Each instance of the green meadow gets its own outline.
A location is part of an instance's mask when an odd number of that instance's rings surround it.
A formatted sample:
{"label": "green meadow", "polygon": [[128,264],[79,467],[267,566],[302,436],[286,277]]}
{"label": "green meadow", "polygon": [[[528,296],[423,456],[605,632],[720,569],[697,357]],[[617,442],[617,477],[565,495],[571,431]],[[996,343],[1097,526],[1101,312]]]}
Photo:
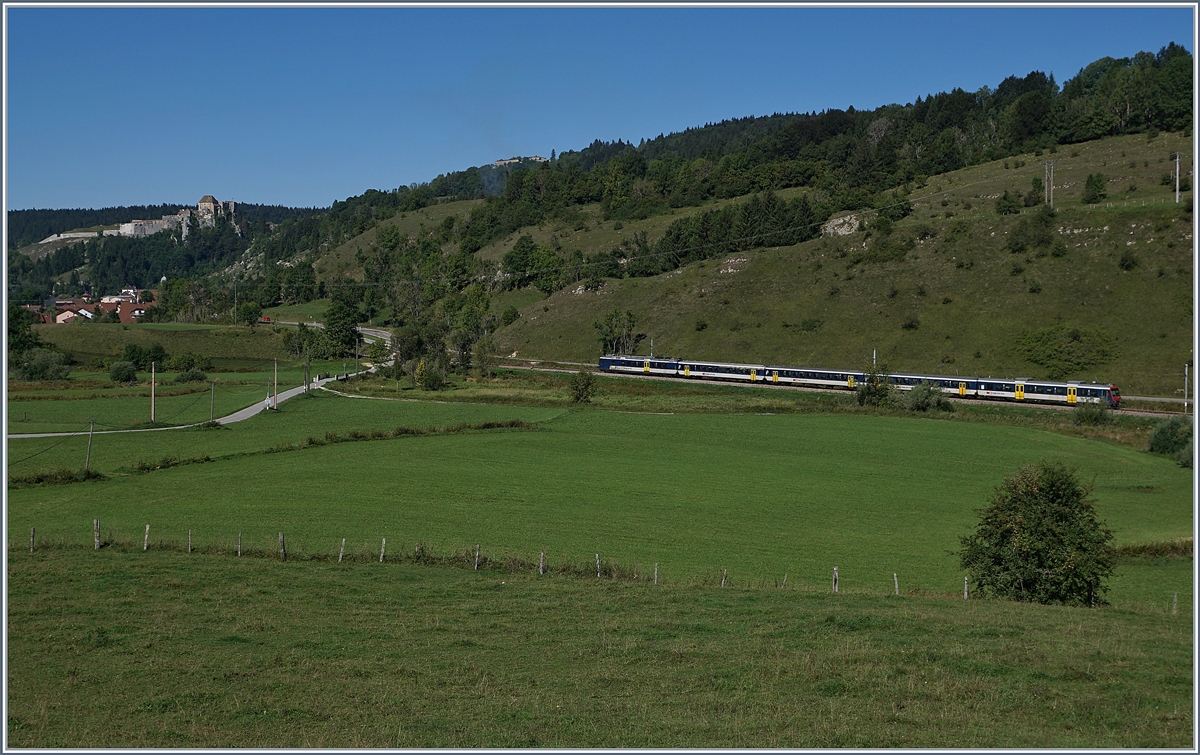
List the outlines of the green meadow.
{"label": "green meadow", "polygon": [[[592,405],[571,405],[564,376],[513,370],[487,381],[457,379],[434,395],[379,378],[332,385],[234,425],[94,436],[88,482],[37,483],[39,472],[82,469],[88,436],[8,440],[8,740],[13,747],[1182,747],[1192,744],[1193,559],[1184,555],[1121,558],[1104,607],[1070,608],[962,598],[963,575],[953,553],[1004,476],[1039,458],[1062,459],[1076,468],[1120,546],[1188,539],[1193,529],[1192,472],[1144,451],[1150,421],[1124,415],[1101,427],[1075,426],[1068,413],[1024,407],[962,405],[950,416],[858,408],[848,395],[604,378]],[[64,386],[18,386],[37,399],[9,402],[10,430],[25,405],[70,414],[149,402],[83,373]],[[245,380],[246,402],[259,400],[261,373],[228,372],[220,379]],[[175,401],[209,401],[203,391],[168,398]],[[102,548],[92,549],[95,519],[100,521]],[[829,592],[835,565],[840,593]]]}
{"label": "green meadow", "polygon": [[1189,613],[1112,608],[1095,610],[918,596],[833,595],[786,589],[668,585],[392,564],[296,562],[134,549],[10,551],[8,558],[8,747],[1186,747],[1192,744],[1192,625]]}
{"label": "green meadow", "polygon": [[[1191,473],[1166,459],[1112,443],[1027,428],[872,415],[778,414],[626,413],[593,409],[344,398],[323,393],[283,404],[279,410],[230,427],[104,437],[94,442],[92,468],[109,479],[63,486],[15,487],[9,491],[9,530],[18,543],[30,527],[63,542],[90,542],[92,519],[101,518],[106,536],[133,540],[150,523],[153,537],[179,543],[191,529],[198,544],[226,546],[239,530],[258,547],[268,548],[282,530],[298,554],[332,553],[344,537],[353,551],[375,551],[382,538],[447,554],[480,544],[496,557],[582,562],[596,555],[645,575],[657,562],[665,581],[713,583],[725,571],[737,585],[773,583],[788,573],[791,584],[822,585],[837,565],[844,590],[889,590],[896,572],[906,588],[943,592],[961,589],[961,575],[949,551],[969,531],[994,486],[1022,464],[1042,458],[1064,459],[1093,487],[1098,509],[1121,543],[1158,542],[1191,534]],[[46,447],[67,465],[85,453],[86,437],[9,442],[14,459]],[[515,420],[526,427],[453,430],[457,426]],[[393,436],[395,428],[440,429],[437,433]]]}

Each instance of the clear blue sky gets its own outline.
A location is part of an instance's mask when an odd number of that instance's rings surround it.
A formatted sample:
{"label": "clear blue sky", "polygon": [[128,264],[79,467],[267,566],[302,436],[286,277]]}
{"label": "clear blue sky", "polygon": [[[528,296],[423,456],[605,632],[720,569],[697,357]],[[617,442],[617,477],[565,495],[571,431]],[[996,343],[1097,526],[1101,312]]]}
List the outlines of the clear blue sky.
{"label": "clear blue sky", "polygon": [[321,207],[372,188],[388,189],[508,157],[584,148],[594,139],[634,141],[732,117],[912,102],[915,97],[959,87],[972,91],[1036,69],[1053,74],[1060,85],[1096,58],[1155,51],[1173,41],[1195,50],[1192,8],[556,8],[31,8],[7,7],[6,205],[9,209],[91,207],[168,202],[193,203],[205,194],[247,202]]}

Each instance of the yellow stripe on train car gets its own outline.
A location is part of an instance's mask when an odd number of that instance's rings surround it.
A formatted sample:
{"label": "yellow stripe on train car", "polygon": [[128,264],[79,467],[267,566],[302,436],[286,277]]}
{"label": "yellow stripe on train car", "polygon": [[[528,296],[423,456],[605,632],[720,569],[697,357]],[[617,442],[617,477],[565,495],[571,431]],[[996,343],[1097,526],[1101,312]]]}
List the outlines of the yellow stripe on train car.
{"label": "yellow stripe on train car", "polygon": [[690,376],[690,367],[689,365],[685,365],[684,373],[685,377]]}
{"label": "yellow stripe on train car", "polygon": [[750,374],[750,380],[755,382],[756,378],[756,371],[755,369],[751,369]]}
{"label": "yellow stripe on train car", "polygon": [[958,393],[961,397],[966,395],[966,386],[965,382],[959,382],[958,387]]}
{"label": "yellow stripe on train car", "polygon": [[778,371],[772,371],[772,380],[774,383],[778,383],[779,379],[778,375]]}
{"label": "yellow stripe on train car", "polygon": [[650,363],[647,359],[644,363],[644,372],[650,372]]}

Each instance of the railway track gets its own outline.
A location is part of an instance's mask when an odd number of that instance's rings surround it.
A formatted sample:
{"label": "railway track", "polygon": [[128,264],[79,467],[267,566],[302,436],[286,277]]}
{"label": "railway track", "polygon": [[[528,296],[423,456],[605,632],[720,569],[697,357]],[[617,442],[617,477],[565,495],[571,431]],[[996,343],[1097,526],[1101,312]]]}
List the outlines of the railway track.
{"label": "railway track", "polygon": [[[826,388],[775,384],[771,383],[742,383],[713,380],[682,381],[737,388],[754,387],[774,390],[825,393],[847,393],[849,392]],[[595,367],[588,363],[573,363],[555,362],[549,363],[556,366],[544,366],[541,362],[531,360],[529,364],[500,363],[498,367],[557,373],[572,373],[577,371],[560,365],[570,364],[575,366]],[[951,400],[957,403],[983,405],[1029,406],[1035,408],[1062,411],[1072,411],[1073,407],[1029,402],[1022,404],[1015,402],[960,398],[947,394]],[[1159,417],[1175,416],[1184,413],[1160,410],[1122,408],[1117,410],[1121,415]],[[602,373],[608,376],[644,380],[652,380],[679,383],[680,379],[667,376],[645,375],[631,373]]]}

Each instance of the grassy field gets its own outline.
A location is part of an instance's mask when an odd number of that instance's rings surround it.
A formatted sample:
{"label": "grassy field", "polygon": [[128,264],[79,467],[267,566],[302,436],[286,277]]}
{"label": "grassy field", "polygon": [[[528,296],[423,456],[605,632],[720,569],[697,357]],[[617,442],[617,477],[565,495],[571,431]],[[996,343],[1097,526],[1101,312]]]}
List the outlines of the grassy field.
{"label": "grassy field", "polygon": [[74,323],[65,325],[40,325],[33,328],[41,339],[75,356],[76,360],[85,363],[92,357],[115,357],[121,354],[125,345],[130,343],[145,347],[157,342],[161,344],[169,354],[196,353],[215,359],[262,359],[285,358],[281,332],[269,326],[256,328],[165,323],[130,324],[102,323]]}
{"label": "grassy field", "polygon": [[323,322],[325,314],[331,300],[327,298],[296,305],[286,305],[264,309],[263,316],[270,317],[273,321],[292,322]]}
{"label": "grassy field", "polygon": [[[133,386],[115,386],[105,373],[75,372],[69,380],[46,383],[10,383],[8,398],[8,433],[68,432],[86,429],[93,417],[99,430],[125,429],[150,425],[150,372],[138,373],[139,383]],[[213,417],[222,417],[262,400],[273,390],[276,377],[272,361],[258,360],[249,363],[237,372],[223,372],[221,366],[207,373],[207,382],[174,384],[177,372],[158,372],[155,393],[155,425],[179,425],[206,421]],[[278,384],[280,393],[303,383],[303,365],[295,362],[285,362],[279,365]],[[312,362],[312,374],[341,372],[342,360]]]}
{"label": "grassy field", "polygon": [[[8,744],[15,747],[452,746],[536,747],[1185,747],[1192,743],[1192,558],[1126,558],[1111,581],[1110,607],[1074,609],[961,599],[962,575],[952,551],[1002,477],[1038,457],[1066,460],[1093,486],[1098,511],[1123,545],[1173,540],[1192,535],[1192,472],[1142,450],[1150,423],[1130,416],[1097,428],[1073,426],[1067,413],[1019,407],[962,405],[953,415],[925,418],[861,409],[845,395],[603,378],[593,407],[571,406],[562,375],[508,371],[490,382],[455,380],[450,390],[431,395],[375,378],[284,402],[280,409],[228,427],[96,436],[90,466],[104,478],[70,485],[12,482],[34,471],[81,467],[87,436],[8,441]],[[96,403],[92,410],[147,399],[104,397],[13,402],[13,407]],[[81,375],[58,395],[105,389],[97,376]],[[92,520],[98,518],[105,547],[92,551]],[[277,560],[278,532],[287,534],[288,561]],[[840,594],[828,594],[833,566],[839,567]],[[37,527],[37,553],[28,553],[29,528]]]}
{"label": "grassy field", "polygon": [[668,586],[392,564],[290,562],[141,550],[56,549],[8,553],[8,747],[445,747],[1187,747],[1193,744],[1192,623],[1188,612],[1061,608],[934,597],[839,595],[794,590]]}
{"label": "grassy field", "polygon": [[[167,437],[107,436],[93,449],[93,469],[112,476],[106,481],[9,489],[9,527],[19,537],[35,526],[48,537],[83,543],[91,537],[90,521],[98,515],[113,538],[134,538],[148,522],[156,537],[178,542],[190,528],[200,545],[227,545],[239,530],[258,547],[267,548],[281,530],[299,553],[331,553],[343,536],[354,552],[370,552],[384,536],[395,542],[425,542],[434,552],[455,552],[480,542],[494,558],[534,559],[543,550],[554,563],[586,561],[594,555],[643,573],[660,562],[665,581],[714,583],[725,568],[736,585],[759,584],[789,574],[792,585],[821,585],[838,565],[844,589],[873,592],[889,588],[895,571],[906,587],[939,592],[961,588],[961,575],[948,550],[955,549],[994,487],[1021,464],[1046,457],[1066,460],[1094,487],[1099,510],[1122,544],[1170,540],[1192,533],[1191,473],[1166,459],[1111,443],[1021,427],[865,415],[811,414],[658,414],[550,407],[351,399],[324,395],[282,404],[280,411],[223,429],[154,434]],[[10,442],[13,458],[42,451],[42,466],[83,457],[86,438]],[[533,427],[392,437],[393,429],[514,420],[536,423]],[[355,430],[357,442],[328,443],[326,432],[349,435]],[[133,468],[153,468],[164,455],[178,458],[147,474]]]}

